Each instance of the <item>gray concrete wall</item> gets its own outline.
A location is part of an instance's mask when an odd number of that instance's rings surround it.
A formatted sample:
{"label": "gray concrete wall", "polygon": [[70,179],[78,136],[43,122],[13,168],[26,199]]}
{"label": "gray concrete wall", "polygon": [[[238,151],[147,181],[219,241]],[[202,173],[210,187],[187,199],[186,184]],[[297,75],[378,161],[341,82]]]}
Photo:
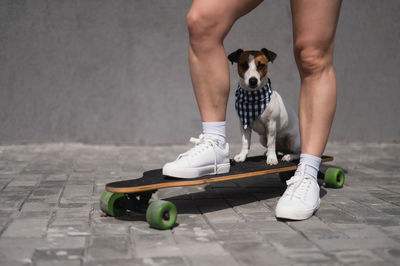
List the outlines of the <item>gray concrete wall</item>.
{"label": "gray concrete wall", "polygon": [[[181,0],[50,0],[0,0],[0,143],[79,141],[94,143],[166,144],[187,142],[189,137],[198,135],[201,129],[200,118],[192,90],[187,61],[188,37],[186,27],[186,14],[192,2]],[[349,141],[400,141],[399,71],[400,67],[400,0],[344,0],[336,40],[335,64],[338,82],[338,107],[330,139]],[[289,1],[279,1],[267,0],[251,13],[237,22],[225,42],[227,53],[239,48],[254,49],[265,47],[277,52],[278,58],[270,68],[270,76],[274,86],[296,109],[299,92],[299,79],[292,55],[291,19]],[[230,142],[239,142],[238,124],[233,105],[233,96],[238,76],[231,68],[232,87],[228,115],[228,134]]]}

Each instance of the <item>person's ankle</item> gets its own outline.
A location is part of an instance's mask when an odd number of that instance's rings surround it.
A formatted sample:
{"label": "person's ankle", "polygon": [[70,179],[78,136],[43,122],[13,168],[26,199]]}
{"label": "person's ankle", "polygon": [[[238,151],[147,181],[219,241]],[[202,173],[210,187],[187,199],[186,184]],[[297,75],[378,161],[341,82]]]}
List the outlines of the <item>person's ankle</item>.
{"label": "person's ankle", "polygon": [[222,149],[225,149],[226,139],[226,121],[222,121],[220,122],[202,122],[203,132],[204,137],[210,137],[216,140],[216,144]]}
{"label": "person's ankle", "polygon": [[318,173],[321,162],[321,158],[313,155],[302,153],[300,156],[300,161],[297,169],[295,175],[300,175],[300,173],[301,165],[304,164],[305,166],[304,171],[305,169],[305,174],[309,176],[315,178],[313,179],[317,180]]}

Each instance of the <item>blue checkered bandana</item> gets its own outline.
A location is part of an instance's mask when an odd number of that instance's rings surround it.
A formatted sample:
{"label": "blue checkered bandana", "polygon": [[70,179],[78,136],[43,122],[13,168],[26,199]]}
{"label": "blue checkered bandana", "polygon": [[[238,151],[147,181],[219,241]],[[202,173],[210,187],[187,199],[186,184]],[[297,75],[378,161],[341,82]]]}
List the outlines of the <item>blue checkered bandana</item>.
{"label": "blue checkered bandana", "polygon": [[240,82],[235,94],[235,108],[243,125],[244,129],[250,126],[263,112],[267,106],[270,101],[272,93],[271,83],[269,79],[266,85],[260,89],[256,91],[247,91],[240,87]]}

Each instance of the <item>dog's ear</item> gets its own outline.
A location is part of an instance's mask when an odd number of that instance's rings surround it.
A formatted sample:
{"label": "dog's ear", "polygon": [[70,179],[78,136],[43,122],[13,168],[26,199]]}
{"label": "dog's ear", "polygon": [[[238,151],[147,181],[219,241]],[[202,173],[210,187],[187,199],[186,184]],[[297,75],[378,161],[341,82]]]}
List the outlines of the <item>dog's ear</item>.
{"label": "dog's ear", "polygon": [[267,58],[269,61],[273,63],[273,62],[277,56],[277,54],[265,48],[262,48],[261,51]]}
{"label": "dog's ear", "polygon": [[239,49],[234,52],[228,55],[228,58],[232,64],[234,63],[238,63],[240,56],[243,52],[243,50],[241,49]]}

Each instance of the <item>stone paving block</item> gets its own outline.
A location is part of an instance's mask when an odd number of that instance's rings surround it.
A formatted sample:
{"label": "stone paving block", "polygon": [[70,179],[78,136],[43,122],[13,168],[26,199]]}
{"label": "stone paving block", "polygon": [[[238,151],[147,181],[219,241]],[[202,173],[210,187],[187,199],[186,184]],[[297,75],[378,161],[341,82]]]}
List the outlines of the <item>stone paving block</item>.
{"label": "stone paving block", "polygon": [[116,237],[110,236],[95,236],[90,238],[87,254],[89,260],[108,259],[113,259],[111,258],[117,259],[126,258],[130,257],[130,244],[128,236],[120,236]]}
{"label": "stone paving block", "polygon": [[95,161],[89,160],[82,160],[78,159],[74,161],[73,168],[74,172],[79,173],[91,173],[97,170],[97,164]]}
{"label": "stone paving block", "polygon": [[250,195],[246,196],[248,197],[234,198],[229,198],[225,200],[229,203],[229,205],[233,206],[234,210],[242,214],[246,213],[261,212],[265,212],[270,211],[254,197]]}
{"label": "stone paving block", "polygon": [[286,255],[291,260],[297,265],[305,264],[306,265],[322,265],[333,264],[337,264],[337,263],[332,257],[327,255],[320,252],[306,252],[300,251],[302,252],[294,252]]}
{"label": "stone paving block", "polygon": [[238,222],[244,222],[244,218],[239,215],[223,200],[216,199],[214,200],[198,200],[198,206],[200,210],[207,219],[211,224],[216,223],[233,222],[231,223]]}
{"label": "stone paving block", "polygon": [[145,215],[143,214],[138,214],[138,216],[126,216],[118,218],[118,219],[114,217],[108,216],[104,216],[104,213],[100,210],[96,208],[93,212],[91,216],[91,223],[94,224],[106,224],[111,225],[125,223],[129,223],[135,222],[134,225],[137,226],[140,224],[144,224],[148,227],[149,227],[147,223],[146,221],[145,223]]}
{"label": "stone paving block", "polygon": [[17,187],[22,186],[27,187],[31,187],[36,186],[41,177],[41,175],[23,175],[21,176],[15,176],[13,180],[8,184],[8,187]]}
{"label": "stone paving block", "polygon": [[24,202],[21,209],[21,212],[49,212],[54,209],[56,204],[54,203],[50,203],[42,202],[39,200],[28,200]]}
{"label": "stone paving block", "polygon": [[238,242],[233,243],[227,243],[223,245],[226,250],[229,251],[233,258],[238,261],[240,265],[258,265],[262,266],[267,265],[289,265],[290,261],[286,258],[280,254],[276,252],[276,250],[266,244],[257,242],[244,242],[242,243]]}
{"label": "stone paving block", "polygon": [[212,225],[220,223],[241,223],[245,222],[245,219],[238,214],[232,209],[228,207],[227,208],[204,213],[203,214],[205,218]]}
{"label": "stone paving block", "polygon": [[206,220],[205,220],[203,215],[199,213],[193,213],[195,214],[189,213],[180,213],[178,208],[179,215],[178,213],[177,222],[179,226],[177,228],[184,226],[195,227],[205,227],[209,228],[209,223],[208,225]]}
{"label": "stone paving block", "polygon": [[394,263],[392,264],[395,265],[399,265],[400,257],[400,247],[392,247],[394,248],[381,249],[379,248],[371,250],[372,252],[376,254],[381,258],[385,259],[387,261],[383,264],[390,264],[386,262]]}
{"label": "stone paving block", "polygon": [[41,180],[39,184],[40,187],[49,188],[58,189],[62,189],[64,186],[66,181],[64,180]]}
{"label": "stone paving block", "polygon": [[309,219],[304,221],[298,222],[288,222],[289,226],[296,229],[296,230],[301,232],[305,235],[310,239],[320,238],[320,239],[324,238],[329,239],[335,238],[344,237],[343,233],[339,230],[335,230],[335,228],[323,222],[318,218],[314,216]]}
{"label": "stone paving block", "polygon": [[279,253],[288,256],[295,253],[303,253],[307,252],[312,253],[318,253],[320,250],[314,243],[304,238],[300,239],[296,239],[278,240],[269,240],[269,241],[276,249]]}
{"label": "stone paving block", "polygon": [[386,214],[390,214],[388,215],[399,217],[400,215],[400,206],[396,206],[391,204],[389,204],[387,208],[386,206],[384,207],[381,206],[377,207],[373,207],[380,211]]}
{"label": "stone paving block", "polygon": [[68,179],[68,175],[66,174],[49,174],[51,175],[47,175],[42,178],[42,181],[66,181]]}
{"label": "stone paving block", "polygon": [[334,227],[343,234],[350,238],[362,238],[387,237],[388,235],[381,229],[374,226],[363,224],[336,224]]}
{"label": "stone paving block", "polygon": [[383,259],[379,257],[372,252],[368,250],[358,250],[357,249],[353,250],[339,251],[335,253],[335,258],[341,262],[341,263],[348,264],[352,263],[378,265],[378,264],[383,262]]}
{"label": "stone paving block", "polygon": [[71,170],[70,164],[69,164],[65,162],[56,162],[51,160],[51,157],[48,157],[48,158],[35,161],[29,164],[25,167],[24,168],[22,173],[33,174],[62,174],[68,172],[70,168]]}
{"label": "stone paving block", "polygon": [[2,191],[2,193],[3,195],[7,193],[9,195],[15,194],[16,195],[21,195],[21,197],[26,198],[32,191],[35,187],[29,186],[6,186]]}
{"label": "stone paving block", "polygon": [[214,241],[218,238],[217,237],[215,233],[210,227],[194,226],[190,225],[190,228],[189,226],[179,225],[178,227],[174,228],[173,232],[173,236],[176,243],[181,244],[188,244],[192,242],[210,242]]}
{"label": "stone paving block", "polygon": [[0,159],[0,170],[2,170],[6,168],[7,164],[7,162],[2,159]]}
{"label": "stone paving block", "polygon": [[0,235],[2,231],[3,233],[3,231],[8,224],[10,220],[10,218],[0,218]]}
{"label": "stone paving block", "polygon": [[259,221],[255,222],[232,222],[218,223],[212,224],[213,229],[217,231],[218,232],[258,232],[269,231],[267,232],[274,231],[288,231],[292,230],[292,229],[282,222],[270,221]]}
{"label": "stone paving block", "polygon": [[379,217],[363,217],[364,224],[365,223],[369,225],[386,226],[395,226],[400,225],[400,221],[399,217],[395,216],[387,215],[382,215]]}
{"label": "stone paving block", "polygon": [[87,236],[91,235],[90,228],[88,224],[77,224],[61,225],[53,224],[48,228],[47,233],[47,235],[51,237],[55,237],[74,236]]}
{"label": "stone paving block", "polygon": [[12,179],[0,179],[0,191],[4,189],[9,183]]}
{"label": "stone paving block", "polygon": [[178,266],[185,266],[187,265],[184,258],[180,257],[156,257],[152,258],[143,258],[142,263],[144,264],[142,265],[161,266],[175,265]]}
{"label": "stone paving block", "polygon": [[354,217],[350,215],[335,207],[321,206],[317,212],[316,211],[315,215],[322,220],[327,223],[340,224],[351,224],[362,223]]}
{"label": "stone paving block", "polygon": [[179,244],[177,245],[180,250],[181,254],[181,256],[186,256],[190,257],[199,256],[205,257],[203,256],[229,256],[230,254],[225,250],[221,244],[216,242],[206,243],[197,242],[197,243],[194,242],[189,245],[183,244]]}
{"label": "stone paving block", "polygon": [[0,218],[14,218],[12,217],[16,212],[17,211],[9,210],[0,209]]}
{"label": "stone paving block", "polygon": [[69,185],[88,185],[93,183],[95,178],[95,175],[92,173],[71,173],[68,178],[67,183]]}
{"label": "stone paving block", "polygon": [[2,237],[13,237],[34,238],[40,238],[45,234],[47,225],[49,221],[49,216],[48,218],[44,217],[45,218],[34,218],[16,219],[11,222],[5,230],[2,235]]}
{"label": "stone paving block", "polygon": [[13,199],[10,197],[1,197],[0,195],[0,209],[3,210],[19,210],[23,203],[25,199],[23,198],[19,198]]}
{"label": "stone paving block", "polygon": [[86,241],[87,237],[81,236],[56,236],[48,235],[46,238],[46,244],[45,248],[50,249],[84,249],[86,245]]}
{"label": "stone paving block", "polygon": [[378,193],[380,194],[376,194],[376,198],[377,197],[389,203],[393,204],[397,206],[400,206],[400,196],[399,194],[389,193]]}
{"label": "stone paving block", "polygon": [[334,239],[316,239],[312,241],[326,251],[350,250],[362,249],[361,250],[367,249],[382,248],[388,248],[395,247],[399,246],[399,243],[392,240],[392,239],[385,237],[373,237],[369,238],[356,238],[346,239],[342,238]]}
{"label": "stone paving block", "polygon": [[179,256],[181,252],[174,239],[172,235],[171,231],[167,230],[168,231],[153,232],[150,230],[141,230],[137,228],[131,228],[131,237],[133,245],[133,250],[136,257],[141,257],[174,256]]}
{"label": "stone paving block", "polygon": [[249,242],[256,243],[254,242],[262,243],[263,241],[263,237],[259,235],[263,233],[253,232],[246,232],[242,231],[240,232],[232,231],[226,232],[228,231],[217,231],[216,234],[216,240],[220,243],[222,244],[227,243],[233,243],[238,242],[242,243],[245,242]]}
{"label": "stone paving block", "polygon": [[241,213],[240,211],[241,217],[242,215],[244,219],[249,222],[253,222],[272,221],[277,221],[277,220],[274,213],[269,210],[265,210],[267,211],[259,212],[249,212]]}
{"label": "stone paving block", "polygon": [[[127,173],[132,173],[143,172],[151,169],[146,169],[142,166],[137,164],[139,163],[136,162],[131,159],[129,160],[123,160],[121,164],[121,168],[122,172],[126,174]],[[159,168],[161,168],[161,166],[156,167]],[[141,174],[138,176],[142,176]]]}
{"label": "stone paving block", "polygon": [[[400,184],[391,184],[389,185],[380,185],[379,187],[383,188],[383,189],[387,190],[396,194],[400,194]],[[398,179],[399,173],[396,178],[395,176],[395,180],[398,181]],[[398,162],[397,163],[398,165]]]}
{"label": "stone paving block", "polygon": [[29,199],[40,199],[44,202],[51,203],[57,203],[61,194],[62,190],[62,188],[57,188],[57,189],[50,187],[42,187],[38,186],[37,188],[36,186],[32,193],[29,197]]}
{"label": "stone paving block", "polygon": [[[94,260],[86,261],[81,265],[88,266],[117,266],[115,265],[122,266],[139,266],[146,265],[140,257],[140,259],[136,258],[130,258],[128,259],[120,259],[100,260]],[[156,264],[146,264],[149,265],[158,265]]]}
{"label": "stone paving block", "polygon": [[104,224],[92,223],[90,227],[91,229],[91,234],[100,236],[103,235],[128,235],[130,230],[129,227],[131,226],[128,224]]}
{"label": "stone paving block", "polygon": [[289,229],[289,230],[282,231],[284,230],[270,231],[262,231],[257,233],[262,240],[266,242],[276,240],[276,241],[291,240],[296,241],[305,237],[300,233],[294,230]]}
{"label": "stone paving block", "polygon": [[84,249],[36,249],[32,257],[32,261],[37,265],[80,265],[82,259],[84,255]]}
{"label": "stone paving block", "polygon": [[381,227],[380,229],[388,235],[392,237],[397,237],[400,241],[400,226],[389,226],[385,227]]}
{"label": "stone paving block", "polygon": [[87,203],[92,193],[93,189],[93,185],[89,185],[66,185],[64,189],[64,191],[60,200],[60,205],[64,205],[72,203]]}
{"label": "stone paving block", "polygon": [[1,258],[0,259],[0,265],[4,265],[7,266],[5,265],[20,266],[30,266],[32,265],[30,260],[24,261],[12,260]]}
{"label": "stone paving block", "polygon": [[[43,248],[47,246],[46,240],[38,238],[6,238],[2,236],[0,239],[0,262],[3,260],[15,261],[21,263],[31,263],[31,259],[34,253],[35,249],[39,248]],[[12,264],[3,264],[6,265],[14,265]]]}
{"label": "stone paving block", "polygon": [[331,203],[342,210],[345,210],[345,212],[358,219],[362,219],[364,217],[373,217],[380,216],[382,213],[378,211],[368,207],[362,204],[360,204],[354,201],[350,201],[345,203],[337,202]]}
{"label": "stone paving block", "polygon": [[51,222],[51,226],[62,225],[79,225],[86,224],[86,226],[89,222],[91,210],[91,206],[87,204],[83,204],[85,205],[75,206],[76,207],[71,206],[68,208],[57,208],[55,212],[55,214]]}
{"label": "stone paving block", "polygon": [[45,210],[43,211],[28,211],[20,212],[18,215],[17,219],[21,219],[19,220],[26,219],[35,219],[51,221],[52,216],[53,212],[50,210]]}
{"label": "stone paving block", "polygon": [[49,260],[51,261],[43,260],[39,260],[35,262],[35,266],[81,266],[82,264],[81,260]]}
{"label": "stone paving block", "polygon": [[[209,266],[213,265],[224,266],[239,266],[240,264],[230,255],[222,255],[212,256],[206,255],[208,256],[185,256],[185,257],[188,262],[187,266],[188,265],[195,266]],[[173,264],[169,264],[167,265],[171,265]]]}

